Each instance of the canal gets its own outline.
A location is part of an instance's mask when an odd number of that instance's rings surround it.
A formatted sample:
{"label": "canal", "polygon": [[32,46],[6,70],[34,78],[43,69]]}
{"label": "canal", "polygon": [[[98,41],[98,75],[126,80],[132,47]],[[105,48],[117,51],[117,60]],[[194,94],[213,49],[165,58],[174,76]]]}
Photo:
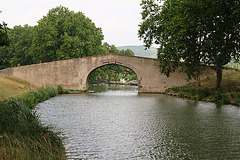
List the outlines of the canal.
{"label": "canal", "polygon": [[138,94],[136,87],[128,86],[102,85],[104,86],[95,86],[90,89],[95,91],[96,89],[97,93],[72,95],[64,95],[58,96],[37,105],[36,110],[43,124],[50,125],[55,132],[59,132],[63,140],[67,153],[68,159],[240,159],[240,108],[235,106],[227,105],[222,106],[207,102],[196,101],[163,95],[151,94]]}

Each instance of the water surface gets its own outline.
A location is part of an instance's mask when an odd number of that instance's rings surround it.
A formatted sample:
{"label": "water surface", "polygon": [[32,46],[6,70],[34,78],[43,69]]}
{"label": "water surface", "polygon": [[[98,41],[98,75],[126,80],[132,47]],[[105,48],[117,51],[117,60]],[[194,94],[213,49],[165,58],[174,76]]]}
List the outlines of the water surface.
{"label": "water surface", "polygon": [[40,115],[42,122],[47,125],[51,125],[56,132],[61,132],[69,159],[240,159],[240,108],[231,105],[219,106],[213,103],[195,101],[162,95],[152,94],[138,94],[136,88],[131,86],[97,86],[91,89],[101,91],[90,94],[68,95],[59,96],[39,104],[37,107],[37,111]]}

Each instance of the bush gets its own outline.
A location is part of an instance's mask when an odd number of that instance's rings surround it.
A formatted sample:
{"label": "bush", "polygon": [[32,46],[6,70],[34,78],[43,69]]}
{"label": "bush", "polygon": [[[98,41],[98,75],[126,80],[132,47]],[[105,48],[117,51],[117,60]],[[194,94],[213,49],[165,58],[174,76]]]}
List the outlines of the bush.
{"label": "bush", "polygon": [[215,91],[212,97],[212,100],[216,103],[221,103],[225,104],[229,102],[228,97],[226,95],[222,94],[220,93],[222,92],[216,91]]}
{"label": "bush", "polygon": [[57,88],[58,95],[59,94],[65,94],[69,93],[69,91],[65,89],[63,89],[63,88],[60,84]]}
{"label": "bush", "polygon": [[64,91],[62,86],[59,85],[57,88],[58,95],[59,94],[63,94]]}
{"label": "bush", "polygon": [[196,92],[196,94],[197,94],[199,99],[202,99],[207,97],[211,95],[211,93],[209,89],[207,88],[198,88]]}
{"label": "bush", "polygon": [[49,97],[55,97],[58,93],[58,91],[53,87],[49,85],[47,85],[46,88],[47,88],[49,93]]}

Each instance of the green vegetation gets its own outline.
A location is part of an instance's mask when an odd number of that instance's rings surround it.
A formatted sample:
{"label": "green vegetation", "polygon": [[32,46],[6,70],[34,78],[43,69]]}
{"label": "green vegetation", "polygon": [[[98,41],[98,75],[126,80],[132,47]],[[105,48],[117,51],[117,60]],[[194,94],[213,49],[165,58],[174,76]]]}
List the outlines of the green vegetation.
{"label": "green vegetation", "polygon": [[0,22],[0,47],[5,45],[9,45],[9,40],[7,34],[7,25],[4,21],[2,25]]}
{"label": "green vegetation", "polygon": [[239,11],[240,4],[239,0],[169,0],[164,0],[166,1],[158,0],[154,1],[150,0],[142,0],[141,6],[143,10],[142,15],[143,22],[140,24],[139,37],[143,39],[146,47],[150,47],[154,43],[159,45],[158,53],[159,65],[161,73],[169,76],[171,72],[175,72],[179,68],[188,75],[189,78],[195,78],[199,83],[199,76],[201,72],[202,65],[212,65],[216,72],[217,76],[216,83],[216,87],[220,89],[222,78],[222,67],[232,60],[238,62],[240,57],[240,9]]}
{"label": "green vegetation", "polygon": [[[45,87],[40,87],[35,90],[37,91],[32,91],[24,93],[26,91],[18,90],[20,97],[11,98],[0,101],[0,159],[65,159],[65,150],[63,146],[60,138],[47,127],[43,126],[40,122],[38,115],[34,112],[32,110],[37,104],[50,98],[57,95],[58,93],[56,89],[50,86],[46,85]],[[0,77],[1,79],[5,80],[8,84],[7,89],[11,85],[13,85],[12,89],[16,86],[27,86],[27,88],[32,85],[18,79],[7,77]],[[7,92],[8,96],[4,95],[4,97],[8,97],[12,93],[8,93]],[[2,94],[2,89],[7,90],[2,87],[1,92]],[[15,94],[12,95],[16,96]]]}
{"label": "green vegetation", "polygon": [[65,94],[69,93],[69,90],[65,89],[63,89],[63,88],[60,84],[57,88],[58,95],[59,94]]}
{"label": "green vegetation", "polygon": [[25,105],[31,109],[33,109],[37,104],[46,100],[57,95],[58,93],[58,91],[54,88],[48,85],[44,86],[46,87],[38,87],[36,91],[34,91],[28,92],[22,95],[21,98]]}
{"label": "green vegetation", "polygon": [[97,28],[94,23],[81,12],[76,13],[63,6],[59,6],[50,10],[47,15],[38,21],[38,25],[34,27],[33,38],[34,36],[33,45],[32,55],[34,63],[47,62],[68,59],[90,56],[98,54],[102,54],[103,50],[101,44],[102,44],[103,36],[101,28]]}
{"label": "green vegetation", "polygon": [[[3,22],[3,24],[0,23],[0,48],[3,46],[8,46],[9,44],[9,39],[7,33],[7,24]],[[8,61],[6,57],[5,56],[1,56],[1,53],[0,56],[0,69],[3,67],[8,65]],[[0,12],[1,14],[1,10]]]}
{"label": "green vegetation", "polygon": [[166,89],[166,93],[170,95],[176,95],[182,97],[186,97],[199,100],[211,101],[216,103],[229,104],[239,105],[240,107],[240,73],[238,72],[239,73],[234,73],[226,75],[223,76],[222,86],[221,89],[216,89],[214,86],[216,80],[216,76],[215,78],[210,78],[201,82],[202,86],[201,87],[197,87],[193,84],[181,87],[177,87]]}

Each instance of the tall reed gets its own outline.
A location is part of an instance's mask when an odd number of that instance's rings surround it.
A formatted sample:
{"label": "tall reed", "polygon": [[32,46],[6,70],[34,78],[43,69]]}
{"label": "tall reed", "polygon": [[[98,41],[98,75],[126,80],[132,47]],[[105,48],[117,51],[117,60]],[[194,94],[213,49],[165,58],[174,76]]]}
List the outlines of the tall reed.
{"label": "tall reed", "polygon": [[61,159],[65,158],[63,145],[61,139],[47,127],[43,126],[40,122],[38,115],[32,111],[36,104],[56,95],[57,95],[57,90],[50,86],[41,87],[34,91],[25,94],[21,97],[7,99],[9,100],[0,101],[0,159]]}

